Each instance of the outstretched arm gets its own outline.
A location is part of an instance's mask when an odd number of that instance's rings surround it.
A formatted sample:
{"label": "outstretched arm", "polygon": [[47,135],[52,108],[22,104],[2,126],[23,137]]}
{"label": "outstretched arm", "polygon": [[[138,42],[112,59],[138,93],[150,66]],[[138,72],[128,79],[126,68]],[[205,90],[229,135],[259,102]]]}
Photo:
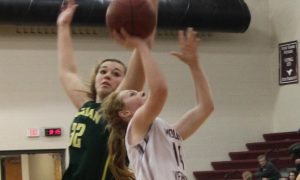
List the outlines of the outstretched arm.
{"label": "outstretched arm", "polygon": [[194,133],[208,117],[212,112],[214,108],[211,92],[207,81],[204,73],[201,66],[198,61],[197,47],[198,45],[197,34],[192,28],[188,28],[185,36],[183,31],[179,31],[179,41],[181,49],[181,52],[172,52],[171,54],[177,57],[182,61],[187,64],[191,72],[195,87],[197,104],[194,108],[190,110],[173,126],[181,136],[184,139],[186,139]]}
{"label": "outstretched arm", "polygon": [[76,9],[78,5],[76,4],[74,0],[69,0],[65,7],[62,7],[62,10],[57,20],[58,40],[57,38],[58,54],[58,67],[59,77],[62,84],[67,94],[73,103],[78,109],[86,102],[90,100],[87,95],[84,91],[88,91],[87,88],[79,76],[77,70],[77,66],[75,60],[73,51],[73,47],[71,33],[71,23]]}
{"label": "outstretched arm", "polygon": [[130,140],[130,144],[136,144],[142,140],[145,136],[150,126],[155,119],[160,113],[166,100],[167,94],[167,88],[165,80],[163,75],[159,68],[157,63],[152,56],[149,48],[144,41],[138,38],[132,37],[127,34],[124,30],[121,30],[122,37],[115,33],[115,39],[128,48],[135,48],[137,52],[140,56],[140,60],[145,74],[145,78],[148,85],[149,92],[147,97],[143,105],[138,108],[136,112],[129,112],[133,114],[131,122]]}
{"label": "outstretched arm", "polygon": [[[145,79],[143,67],[141,63],[140,56],[136,49],[134,49],[128,65],[128,69],[123,81],[122,81],[117,90],[119,90],[130,89],[139,91],[142,90],[144,85]],[[156,25],[153,31],[150,36],[146,39],[146,42],[150,49],[153,46],[156,33]],[[158,3],[157,0],[150,0],[150,2],[152,5],[157,18],[158,7]]]}

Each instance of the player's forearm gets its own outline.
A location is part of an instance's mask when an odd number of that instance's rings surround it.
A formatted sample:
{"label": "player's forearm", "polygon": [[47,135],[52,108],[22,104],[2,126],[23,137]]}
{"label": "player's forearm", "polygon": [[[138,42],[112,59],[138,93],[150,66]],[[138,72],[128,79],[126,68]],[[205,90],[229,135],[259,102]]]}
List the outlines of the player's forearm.
{"label": "player's forearm", "polygon": [[205,74],[203,71],[201,66],[199,65],[192,65],[194,66],[189,66],[193,79],[195,87],[197,102],[200,109],[201,107],[201,111],[207,113],[208,116],[212,111],[213,111],[214,107],[212,95],[207,79]]}
{"label": "player's forearm", "polygon": [[141,57],[141,61],[142,63],[145,75],[146,81],[148,84],[150,92],[155,92],[159,91],[160,93],[164,93],[164,91],[167,91],[166,82],[164,76],[161,71],[158,64],[154,59],[146,45],[143,45],[138,47]]}
{"label": "player's forearm", "polygon": [[120,85],[119,90],[127,89],[131,89],[135,90],[140,91],[143,89],[144,83],[145,81],[144,72],[140,58],[140,56],[136,49],[134,50],[132,54],[131,60],[129,61],[128,68],[126,75],[124,79]]}
{"label": "player's forearm", "polygon": [[62,73],[69,72],[76,73],[77,69],[74,57],[73,51],[73,47],[71,33],[71,27],[69,26],[65,26],[59,25],[58,28],[57,42],[58,50],[59,67],[59,71],[60,75]]}

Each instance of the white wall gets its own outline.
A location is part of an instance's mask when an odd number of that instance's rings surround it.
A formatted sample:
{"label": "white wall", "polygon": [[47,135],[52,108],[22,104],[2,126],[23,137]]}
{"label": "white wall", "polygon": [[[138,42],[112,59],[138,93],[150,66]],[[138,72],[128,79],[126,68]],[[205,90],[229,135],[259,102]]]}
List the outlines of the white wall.
{"label": "white wall", "polygon": [[277,82],[278,76],[278,44],[295,40],[299,41],[300,35],[300,29],[299,14],[300,2],[296,0],[281,1],[279,0],[269,0],[270,4],[270,15],[272,22],[272,27],[274,35],[274,39],[272,45],[273,49],[272,58],[272,62],[273,72],[272,72],[274,83],[274,89],[277,89],[278,93],[277,93],[275,102],[274,107],[274,113],[273,117],[274,123],[274,131],[287,131],[292,129],[296,130],[300,127],[299,124],[300,113],[299,109],[300,103],[300,85],[298,84],[283,86],[279,87]]}
{"label": "white wall", "polygon": [[[203,36],[199,49],[199,53],[213,91],[215,106],[215,112],[191,139],[187,140],[185,144],[186,165],[191,179],[193,170],[210,170],[210,161],[229,160],[227,152],[245,150],[245,142],[261,141],[263,133],[286,130],[294,130],[298,114],[293,112],[299,103],[298,85],[278,87],[277,76],[277,43],[297,39],[298,35],[290,21],[281,20],[281,13],[286,12],[286,15],[292,16],[297,29],[296,16],[293,15],[299,5],[297,1],[288,0],[288,3],[277,0],[264,1],[258,0],[246,0],[252,15],[251,25],[246,33],[210,33],[210,36]],[[69,125],[76,111],[66,97],[59,83],[57,76],[56,39],[55,35],[24,34],[8,33],[5,28],[0,35],[0,100],[0,121],[2,125],[0,129],[0,150],[65,148],[67,146]],[[194,105],[194,96],[193,85],[187,68],[180,62],[169,56],[167,52],[178,48],[176,39],[172,37],[159,37],[154,48],[154,55],[159,61],[168,81],[170,92],[166,107],[162,115],[168,122],[173,122],[188,109]],[[86,80],[96,60],[111,57],[126,59],[130,58],[130,53],[119,47],[104,35],[79,36],[75,36],[75,49],[80,71]],[[63,136],[55,138],[26,138],[26,128],[35,127],[53,127],[63,127]],[[287,103],[289,99],[296,99],[296,105]],[[290,6],[282,10],[278,7]],[[292,111],[293,115],[285,116]],[[275,20],[270,22],[270,17]],[[289,27],[284,27],[286,22]]]}

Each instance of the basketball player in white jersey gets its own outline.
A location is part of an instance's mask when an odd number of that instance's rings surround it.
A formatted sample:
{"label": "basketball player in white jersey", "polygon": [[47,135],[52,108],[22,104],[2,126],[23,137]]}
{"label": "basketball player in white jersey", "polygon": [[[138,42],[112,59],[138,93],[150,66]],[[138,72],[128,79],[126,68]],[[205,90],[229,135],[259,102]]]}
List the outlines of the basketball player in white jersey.
{"label": "basketball player in white jersey", "polygon": [[157,117],[160,113],[165,103],[167,96],[167,86],[164,78],[156,62],[153,58],[149,49],[143,40],[130,36],[124,31],[120,34],[115,34],[115,39],[124,46],[130,48],[136,48],[141,58],[142,65],[149,90],[148,96],[143,92],[139,92],[132,90],[125,90],[113,93],[104,101],[102,109],[108,120],[109,128],[111,132],[109,142],[109,149],[111,158],[117,161],[121,158],[125,158],[126,151],[124,147],[126,143],[127,154],[134,173],[137,180],[183,180],[187,179],[183,155],[182,141],[186,139],[192,135],[208,117],[212,112],[214,108],[210,89],[198,59],[197,48],[198,45],[196,33],[192,28],[188,28],[185,35],[183,31],[179,31],[179,39],[181,52],[172,52],[171,54],[177,57],[188,66],[191,72],[194,82],[196,94],[197,105],[186,113],[175,125],[169,125]]}

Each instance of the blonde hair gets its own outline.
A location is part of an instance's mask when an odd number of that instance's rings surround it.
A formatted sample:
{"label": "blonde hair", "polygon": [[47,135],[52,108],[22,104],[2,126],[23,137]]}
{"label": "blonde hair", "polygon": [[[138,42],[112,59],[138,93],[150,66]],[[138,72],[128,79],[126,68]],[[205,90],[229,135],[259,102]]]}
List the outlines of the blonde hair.
{"label": "blonde hair", "polygon": [[114,92],[104,99],[102,106],[102,111],[104,115],[108,122],[107,127],[110,132],[110,135],[108,141],[109,154],[111,158],[110,161],[110,169],[114,176],[117,180],[128,179],[135,179],[134,175],[127,166],[128,162],[127,161],[127,156],[125,144],[125,136],[128,123],[121,119],[119,115],[119,111],[120,111],[124,108],[124,104],[122,100],[118,97],[119,93],[118,92]]}

